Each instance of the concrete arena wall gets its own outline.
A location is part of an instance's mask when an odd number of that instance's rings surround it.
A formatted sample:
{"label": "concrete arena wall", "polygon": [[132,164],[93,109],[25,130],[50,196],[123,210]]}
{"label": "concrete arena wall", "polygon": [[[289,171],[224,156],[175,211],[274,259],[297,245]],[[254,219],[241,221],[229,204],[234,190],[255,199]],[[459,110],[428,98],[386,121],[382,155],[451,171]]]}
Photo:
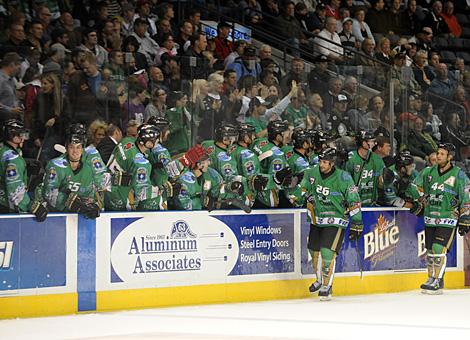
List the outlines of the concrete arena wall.
{"label": "concrete arena wall", "polygon": [[[29,215],[20,216],[0,215],[0,318],[28,317],[126,309],[309,297],[308,288],[313,279],[311,260],[306,247],[309,226],[304,209],[282,210],[257,210],[248,215],[238,211],[190,212],[153,212],[105,213],[96,220],[88,220],[74,214],[53,214],[43,223],[38,223]],[[356,245],[346,238],[340,255],[337,259],[334,289],[335,295],[368,294],[417,289],[426,278],[423,221],[403,209],[364,208],[365,231],[358,245],[364,275],[361,280]],[[458,236],[448,256],[448,267],[445,279],[446,288],[460,288],[464,286],[464,242]]]}

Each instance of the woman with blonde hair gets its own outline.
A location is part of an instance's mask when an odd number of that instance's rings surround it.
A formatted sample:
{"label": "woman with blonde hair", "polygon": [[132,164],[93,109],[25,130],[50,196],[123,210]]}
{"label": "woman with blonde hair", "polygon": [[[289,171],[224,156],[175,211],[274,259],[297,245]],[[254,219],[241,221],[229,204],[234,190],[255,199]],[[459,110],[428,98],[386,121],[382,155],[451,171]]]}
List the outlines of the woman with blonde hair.
{"label": "woman with blonde hair", "polygon": [[52,73],[48,73],[41,76],[41,91],[35,99],[32,108],[32,119],[33,125],[32,138],[36,147],[40,148],[39,155],[40,160],[47,161],[59,155],[54,149],[55,143],[63,144],[65,135],[66,128],[70,122],[70,118],[69,113],[65,106],[62,95],[60,78]]}
{"label": "woman with blonde hair", "polygon": [[106,137],[106,131],[108,127],[107,123],[99,119],[92,121],[87,131],[87,136],[89,144],[95,147]]}

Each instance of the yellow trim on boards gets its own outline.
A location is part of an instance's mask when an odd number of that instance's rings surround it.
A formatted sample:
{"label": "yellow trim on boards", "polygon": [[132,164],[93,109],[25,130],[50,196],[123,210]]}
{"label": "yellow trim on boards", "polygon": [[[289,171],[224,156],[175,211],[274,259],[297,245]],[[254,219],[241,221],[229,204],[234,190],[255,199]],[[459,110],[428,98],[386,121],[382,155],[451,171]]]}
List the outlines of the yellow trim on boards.
{"label": "yellow trim on boards", "polygon": [[68,293],[66,294],[53,294],[45,295],[23,296],[16,296],[0,297],[0,319],[23,317],[34,317],[58,315],[72,314],[77,312],[78,308],[78,293]]}
{"label": "yellow trim on boards", "polygon": [[[105,311],[125,309],[134,309],[190,305],[243,302],[269,300],[302,298],[309,297],[308,288],[313,280],[285,280],[207,285],[126,290],[106,291],[97,292],[97,311]],[[401,274],[366,276],[361,280],[359,276],[349,277],[335,277],[334,286],[334,296],[365,294],[388,293],[419,289],[420,284],[424,282],[427,277],[426,273],[405,273]],[[445,277],[445,288],[464,288],[464,272],[446,272]]]}

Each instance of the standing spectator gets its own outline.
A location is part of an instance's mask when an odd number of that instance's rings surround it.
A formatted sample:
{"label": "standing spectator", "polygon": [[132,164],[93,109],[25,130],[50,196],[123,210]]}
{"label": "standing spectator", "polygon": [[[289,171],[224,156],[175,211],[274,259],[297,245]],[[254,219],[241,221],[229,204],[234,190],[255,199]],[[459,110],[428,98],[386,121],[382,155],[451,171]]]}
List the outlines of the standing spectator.
{"label": "standing spectator", "polygon": [[375,45],[375,40],[373,36],[370,28],[368,24],[364,21],[365,19],[365,9],[361,7],[358,7],[354,13],[355,19],[354,17],[352,31],[354,35],[359,42],[362,42],[367,38],[371,39],[374,43]]}
{"label": "standing spectator", "polygon": [[233,47],[233,52],[232,52],[225,58],[224,63],[225,68],[228,69],[227,66],[233,63],[236,59],[240,57],[244,54],[244,50],[247,45],[247,42],[243,40],[238,40],[234,42]]}
{"label": "standing spectator", "polygon": [[157,43],[152,39],[147,31],[148,23],[145,19],[139,18],[134,21],[134,33],[130,35],[136,38],[140,46],[138,52],[144,54],[147,60],[148,65],[153,65],[153,61],[155,57],[156,52],[159,47]]}
{"label": "standing spectator", "polygon": [[194,33],[200,32],[202,31],[201,24],[200,19],[201,21],[201,11],[198,9],[193,9],[189,11],[188,19],[191,23],[192,24]]}
{"label": "standing spectator", "polygon": [[25,45],[38,49],[41,53],[42,55],[45,51],[44,48],[44,44],[42,41],[43,30],[43,26],[41,22],[36,20],[33,20],[28,26],[28,31],[27,38],[25,42]]}
{"label": "standing spectator", "polygon": [[[190,37],[191,45],[181,59],[181,71],[183,79],[205,79],[212,70],[212,66],[207,58],[203,54],[207,47],[207,38],[204,32],[199,32]],[[191,56],[196,58],[196,63],[193,65],[192,60]]]}
{"label": "standing spectator", "polygon": [[306,42],[305,38],[302,32],[302,29],[299,22],[295,17],[295,4],[291,1],[287,1],[284,6],[282,10],[282,14],[276,19],[276,23],[273,29],[275,29],[278,34],[286,39],[285,41],[287,45],[293,47],[291,52],[294,56],[299,57],[301,52],[299,50],[301,42]]}
{"label": "standing spectator", "polygon": [[216,45],[215,54],[218,59],[222,61],[232,52],[232,43],[228,39],[230,31],[232,27],[231,25],[225,22],[220,22],[217,26],[217,35],[214,40]]}
{"label": "standing spectator", "polygon": [[23,108],[20,107],[16,96],[16,87],[14,77],[17,76],[20,71],[21,63],[21,58],[16,52],[6,53],[0,63],[0,122],[13,118],[18,119],[23,112]]}
{"label": "standing spectator", "polygon": [[407,34],[410,32],[405,31],[404,28],[403,16],[401,10],[402,0],[394,0],[392,1],[392,5],[390,8],[387,12],[388,17],[389,21],[389,34],[394,34],[398,35]]}
{"label": "standing spectator", "polygon": [[375,33],[388,34],[389,30],[389,21],[387,13],[385,10],[385,5],[384,0],[375,0],[377,1],[373,4],[373,8],[369,10],[366,17],[366,21],[369,26],[371,31]]}
{"label": "standing spectator", "polygon": [[233,69],[237,74],[237,82],[239,82],[242,78],[247,76],[251,76],[257,79],[261,73],[261,68],[260,64],[256,60],[256,49],[253,45],[249,45],[244,48],[244,52],[242,56],[236,59],[233,63],[228,65],[226,69]]}
{"label": "standing spectator", "polygon": [[167,99],[167,93],[164,89],[160,87],[156,87],[152,93],[151,101],[145,109],[144,118],[144,122],[147,122],[151,116],[159,117],[165,117],[165,113],[167,112],[167,107],[166,103]]}
{"label": "standing spectator", "polygon": [[102,67],[108,60],[108,53],[105,48],[98,44],[98,38],[97,31],[92,28],[88,28],[83,31],[83,42],[80,47],[86,51],[92,52],[96,57],[96,63],[99,68],[103,68]]}
{"label": "standing spectator", "polygon": [[186,51],[190,45],[190,38],[193,34],[194,32],[192,23],[188,20],[183,20],[185,21],[182,21],[179,28],[179,32],[175,40],[175,41],[178,45],[178,55],[183,55]]}
{"label": "standing spectator", "polygon": [[439,1],[435,1],[432,6],[432,10],[428,12],[428,13],[423,21],[423,26],[431,28],[435,36],[438,36],[443,34],[447,34],[450,32],[445,20],[441,15],[442,11],[442,3]]}
{"label": "standing spectator", "polygon": [[32,112],[33,132],[31,136],[36,147],[42,147],[41,160],[47,161],[58,156],[58,154],[54,149],[54,145],[58,143],[63,145],[65,141],[64,137],[67,129],[70,123],[70,117],[62,95],[60,79],[52,73],[41,76],[41,90],[33,103]]}
{"label": "standing spectator", "polygon": [[327,56],[331,60],[336,61],[340,61],[344,60],[344,50],[341,46],[341,40],[339,36],[336,32],[336,19],[333,17],[327,17],[325,27],[317,36],[321,38],[316,38],[315,41],[316,45],[315,46],[317,53]]}
{"label": "standing spectator", "polygon": [[460,37],[462,33],[462,29],[455,15],[454,14],[454,6],[453,2],[449,1],[447,1],[444,5],[444,10],[440,15],[445,21],[449,29],[450,33],[453,37],[459,38]]}
{"label": "standing spectator", "polygon": [[100,143],[106,136],[106,131],[108,127],[107,123],[101,120],[97,119],[92,122],[88,128],[87,133],[87,138],[90,146],[92,146],[96,148]]}
{"label": "standing spectator", "polygon": [[144,103],[147,97],[146,94],[146,89],[138,83],[131,86],[129,90],[129,99],[125,101],[122,107],[122,118],[123,126],[125,126],[129,120],[134,120],[140,125],[144,123],[145,119],[145,113],[144,115],[145,108]]}
{"label": "standing spectator", "polygon": [[402,18],[403,32],[414,35],[421,31],[421,25],[422,25],[416,12],[417,8],[417,4],[416,0],[409,0],[407,4],[407,8],[406,9],[402,14]]}
{"label": "standing spectator", "polygon": [[115,147],[122,139],[122,132],[120,128],[116,125],[111,123],[108,126],[106,130],[106,136],[99,143],[96,148],[100,154],[101,158],[106,165]]}
{"label": "standing spectator", "polygon": [[41,6],[37,11],[37,17],[38,19],[41,23],[43,27],[43,33],[42,40],[43,42],[47,42],[51,40],[51,36],[50,36],[53,29],[52,25],[50,25],[52,16],[51,12],[47,6]]}
{"label": "standing spectator", "polygon": [[182,92],[173,92],[169,100],[169,106],[171,107],[166,113],[166,117],[170,123],[170,134],[166,143],[166,144],[171,155],[178,154],[187,151],[191,145],[189,135],[188,133],[190,129],[191,115],[186,108],[187,100],[187,95]]}

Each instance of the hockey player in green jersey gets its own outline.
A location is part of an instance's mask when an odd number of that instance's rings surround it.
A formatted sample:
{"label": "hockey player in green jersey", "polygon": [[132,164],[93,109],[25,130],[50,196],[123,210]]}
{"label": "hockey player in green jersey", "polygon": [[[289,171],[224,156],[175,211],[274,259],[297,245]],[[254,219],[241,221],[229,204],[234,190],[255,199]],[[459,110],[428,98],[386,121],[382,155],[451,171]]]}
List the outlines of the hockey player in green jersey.
{"label": "hockey player in green jersey", "polygon": [[150,150],[153,149],[158,140],[160,132],[154,125],[144,124],[138,127],[138,134],[135,143],[128,142],[127,144],[120,143],[116,146],[109,160],[109,168],[113,175],[111,192],[106,193],[105,200],[106,208],[113,211],[138,210],[165,210],[166,208],[161,191],[157,186],[152,185],[151,180],[152,167],[147,158]]}
{"label": "hockey player in green jersey", "polygon": [[21,121],[14,119],[9,119],[3,122],[3,144],[0,149],[0,213],[26,213],[30,211],[35,214],[38,221],[43,221],[47,215],[47,210],[40,200],[37,205],[32,203],[28,195],[28,178],[26,168],[26,163],[22,156],[21,148],[24,142],[26,132]]}
{"label": "hockey player in green jersey", "polygon": [[99,216],[100,208],[97,203],[97,191],[93,181],[93,170],[91,165],[87,162],[83,162],[82,158],[84,151],[85,141],[84,136],[73,134],[66,137],[66,153],[59,157],[55,158],[48,162],[45,173],[43,193],[44,198],[48,205],[53,211],[66,212],[74,212],[79,213],[88,218],[93,219]]}
{"label": "hockey player in green jersey", "polygon": [[408,150],[400,152],[395,158],[395,164],[389,167],[384,168],[383,176],[384,180],[383,189],[379,189],[379,200],[382,205],[400,207],[413,208],[414,204],[418,204],[413,199],[413,192],[415,191],[413,181],[417,175],[415,168],[414,159]]}
{"label": "hockey player in green jersey", "polygon": [[253,150],[258,157],[261,167],[261,173],[272,175],[277,186],[277,190],[270,190],[269,196],[259,200],[254,204],[259,208],[274,207],[278,207],[279,203],[279,190],[286,188],[290,188],[294,186],[299,182],[297,177],[294,177],[292,171],[288,166],[285,155],[280,148],[284,145],[289,143],[291,136],[291,132],[289,128],[288,122],[279,120],[269,121],[268,128],[268,138],[259,138],[254,141],[253,146]]}
{"label": "hockey player in green jersey", "polygon": [[204,141],[201,145],[206,151],[211,161],[211,168],[215,169],[222,177],[226,185],[230,186],[234,183],[242,183],[243,186],[239,188],[232,198],[240,199],[246,205],[250,207],[254,204],[254,194],[248,185],[247,179],[238,172],[238,167],[236,158],[232,156],[232,153],[236,147],[235,144],[238,139],[238,131],[237,127],[231,124],[223,124],[215,130],[215,140]]}
{"label": "hockey player in green jersey", "polygon": [[416,185],[424,203],[425,244],[427,251],[427,257],[428,279],[421,287],[423,293],[434,294],[441,294],[444,283],[443,279],[446,267],[446,254],[453,242],[456,230],[463,236],[470,230],[470,181],[464,172],[458,167],[452,164],[455,154],[455,146],[448,143],[439,145],[437,152],[437,164],[431,167],[427,167],[420,172],[414,182]]}
{"label": "hockey player in green jersey", "polygon": [[294,207],[302,207],[304,204],[304,197],[301,193],[300,182],[305,172],[310,166],[307,158],[311,148],[311,135],[306,129],[298,128],[300,129],[295,129],[292,136],[293,146],[292,150],[285,149],[285,154],[289,168],[298,176],[299,183],[292,188],[285,189],[285,194]]}
{"label": "hockey player in green jersey", "polygon": [[354,182],[358,188],[362,203],[363,206],[373,206],[377,204],[379,186],[383,187],[383,179],[382,175],[385,167],[383,160],[379,156],[372,152],[375,141],[374,137],[370,132],[364,131],[360,131],[356,136],[356,142],[358,149],[352,153],[346,163],[345,170],[351,174]]}
{"label": "hockey player in green jersey", "polygon": [[313,268],[318,279],[310,286],[310,292],[319,291],[319,295],[322,300],[327,300],[331,298],[335,266],[335,259],[341,249],[346,229],[351,217],[349,236],[349,240],[357,240],[362,233],[363,227],[360,198],[358,194],[358,190],[349,173],[335,167],[336,153],[335,148],[326,148],[319,156],[320,161],[318,166],[306,170],[301,185],[302,190],[307,200],[307,211],[310,224],[310,231],[308,239],[308,248],[312,258]]}

